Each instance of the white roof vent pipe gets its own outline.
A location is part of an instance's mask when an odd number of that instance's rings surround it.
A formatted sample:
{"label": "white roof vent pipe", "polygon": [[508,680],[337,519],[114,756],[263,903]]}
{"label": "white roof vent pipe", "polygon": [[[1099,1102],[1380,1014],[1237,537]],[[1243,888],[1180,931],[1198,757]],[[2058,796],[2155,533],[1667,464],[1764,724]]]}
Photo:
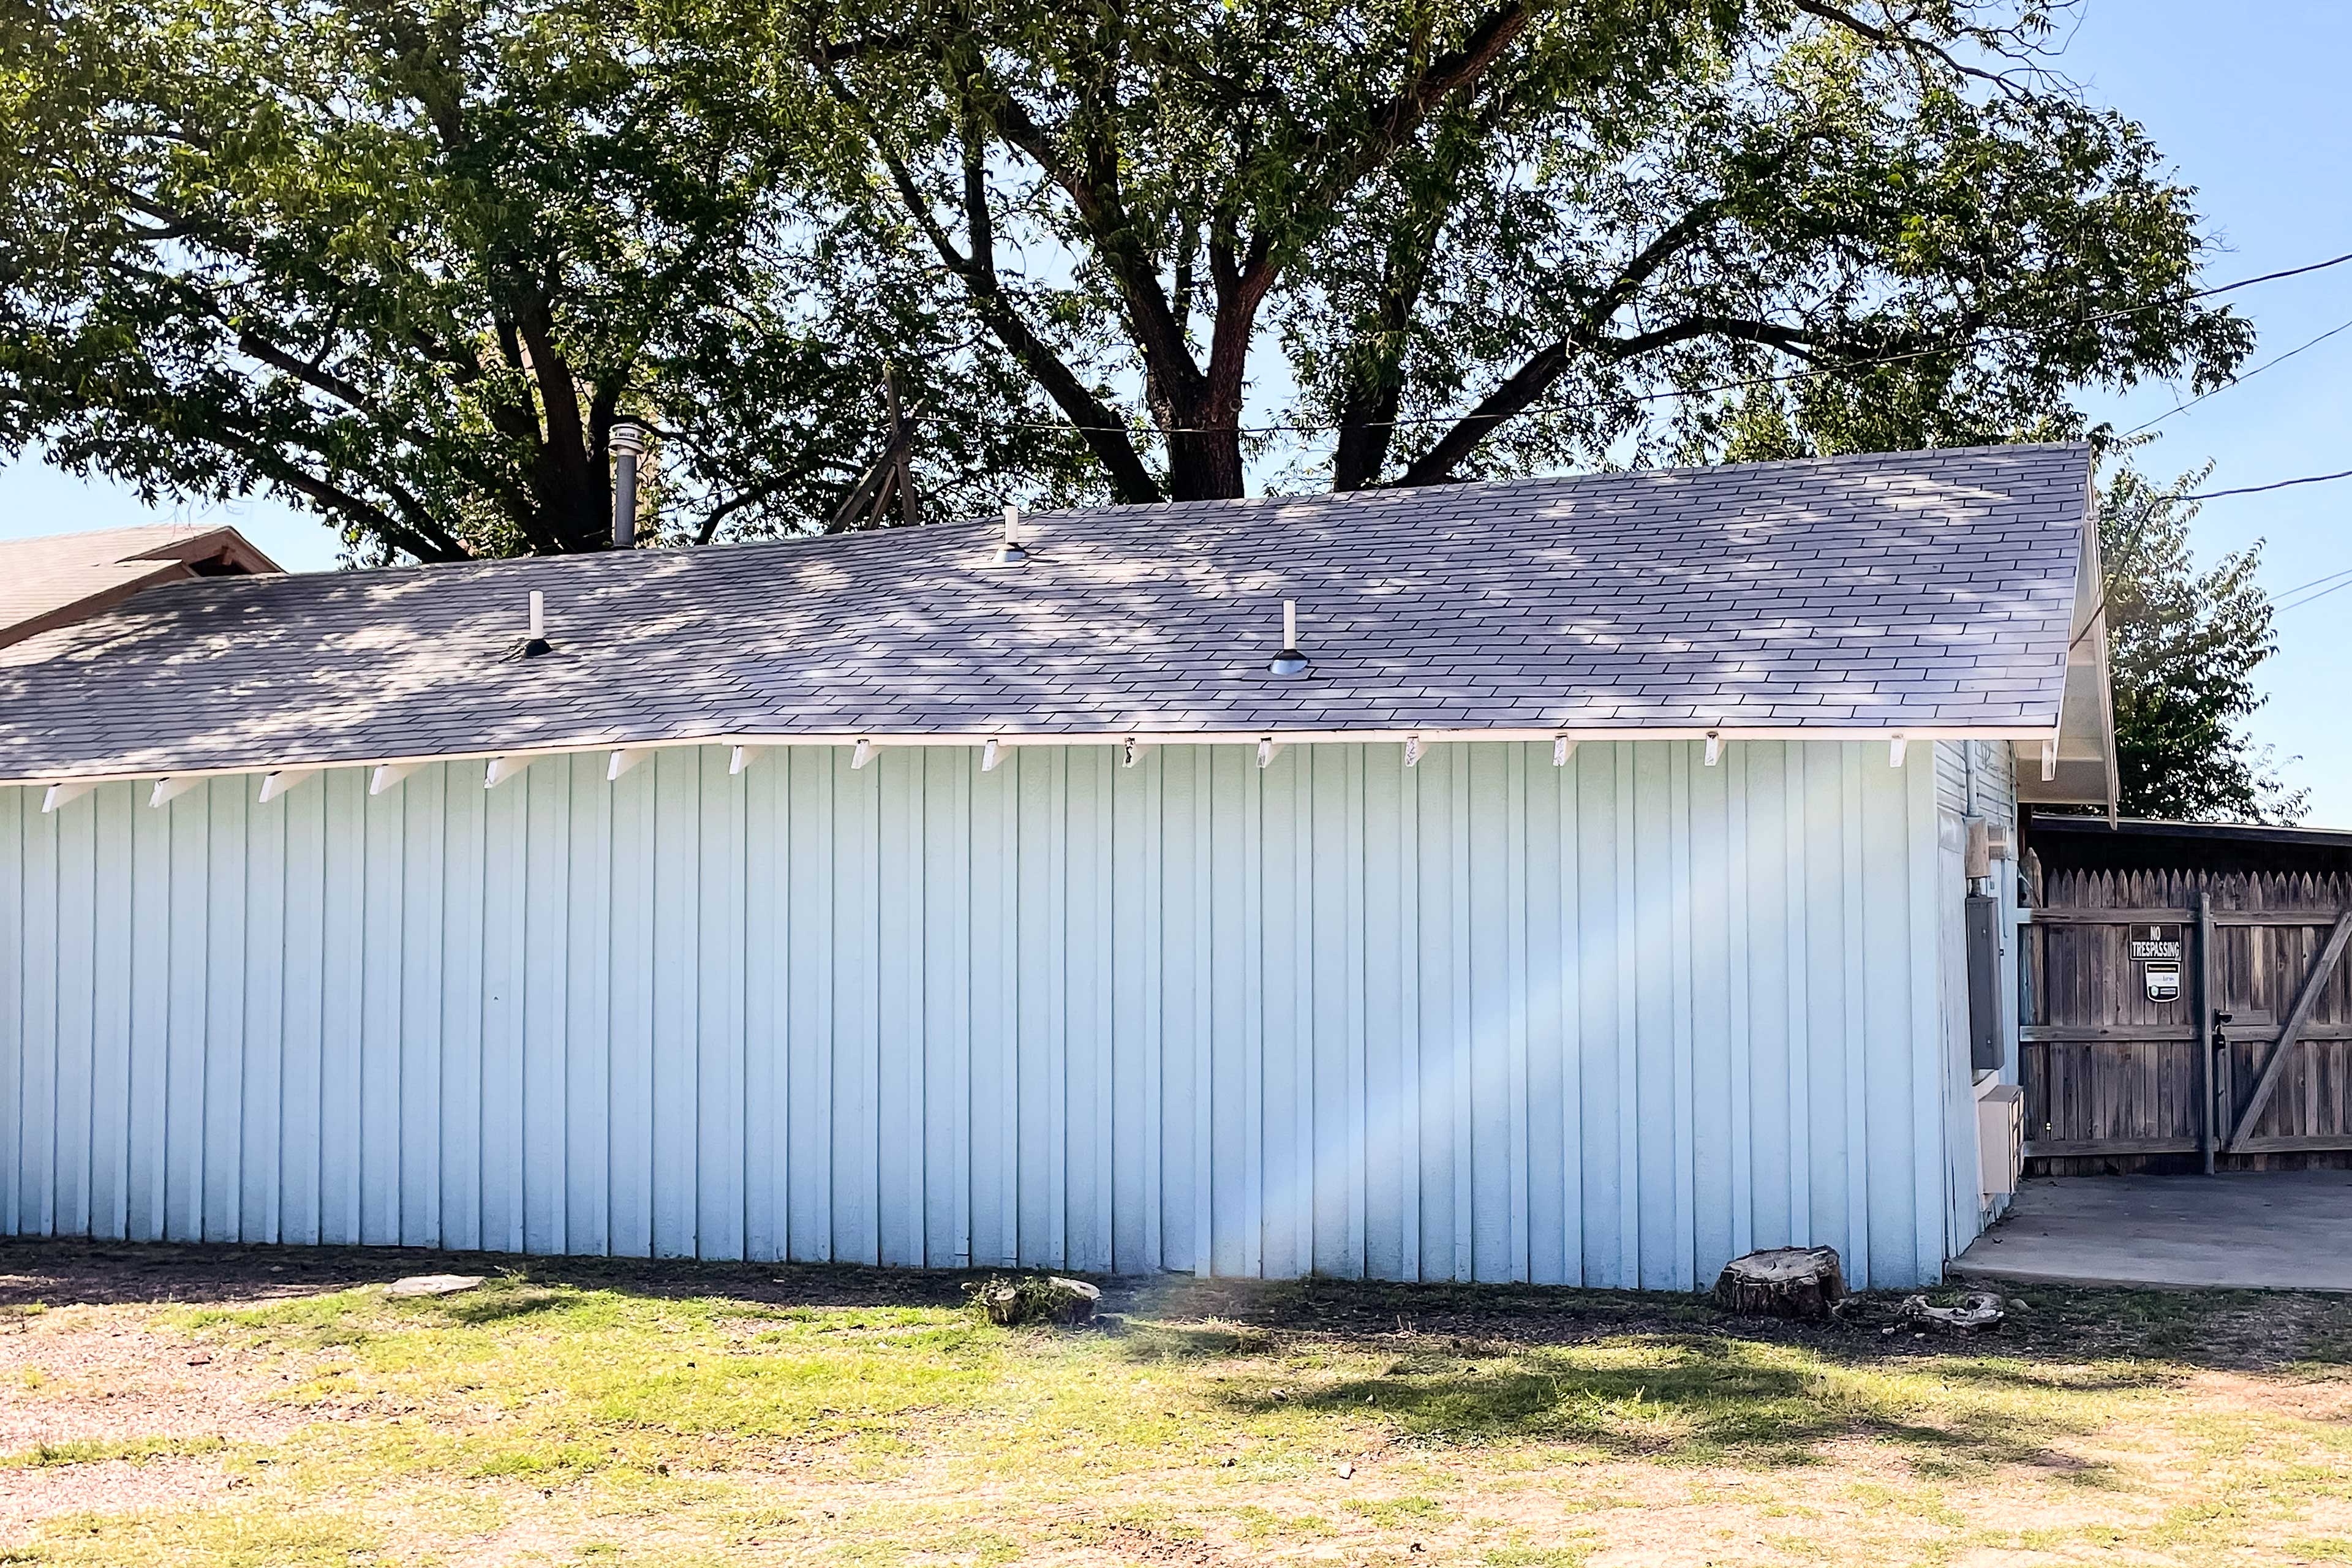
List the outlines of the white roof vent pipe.
{"label": "white roof vent pipe", "polygon": [[1283,647],[1269,665],[1269,672],[1275,676],[1294,678],[1306,675],[1309,669],[1309,661],[1299,650],[1297,645],[1296,601],[1285,600],[1283,605]]}
{"label": "white roof vent pipe", "polygon": [[528,596],[528,634],[514,644],[503,657],[503,661],[531,658],[551,653],[551,649],[545,635],[545,605],[543,591],[530,590]]}
{"label": "white roof vent pipe", "polygon": [[1003,538],[996,558],[1000,563],[1012,564],[1025,563],[1028,558],[1027,552],[1019,541],[1017,534],[1022,509],[1016,504],[1006,504],[1003,513]]}
{"label": "white roof vent pipe", "polygon": [[615,421],[609,429],[607,439],[614,462],[613,531],[613,546],[617,549],[635,548],[639,460],[646,448],[645,430],[638,424],[626,419]]}

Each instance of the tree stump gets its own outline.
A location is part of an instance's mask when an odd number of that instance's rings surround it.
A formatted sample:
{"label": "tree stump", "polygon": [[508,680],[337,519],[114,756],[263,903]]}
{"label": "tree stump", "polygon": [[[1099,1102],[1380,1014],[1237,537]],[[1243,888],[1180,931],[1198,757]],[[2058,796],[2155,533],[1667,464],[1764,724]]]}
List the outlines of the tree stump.
{"label": "tree stump", "polygon": [[1779,1248],[1751,1253],[1727,1263],[1714,1289],[1715,1300],[1726,1310],[1741,1315],[1828,1321],[1848,1293],[1837,1251],[1826,1247]]}

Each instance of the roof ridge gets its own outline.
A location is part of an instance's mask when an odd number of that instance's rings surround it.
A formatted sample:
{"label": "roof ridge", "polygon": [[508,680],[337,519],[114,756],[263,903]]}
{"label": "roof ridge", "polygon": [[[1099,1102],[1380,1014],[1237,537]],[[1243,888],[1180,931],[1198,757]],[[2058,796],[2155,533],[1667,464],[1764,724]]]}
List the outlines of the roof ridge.
{"label": "roof ridge", "polygon": [[194,538],[213,531],[234,531],[234,524],[205,524],[160,522],[114,525],[93,529],[66,530],[51,533],[0,538],[0,549],[82,540],[97,541],[135,534],[172,533]]}
{"label": "roof ridge", "polygon": [[[1239,521],[1285,506],[1341,510],[1349,506],[1410,507],[1432,500],[1631,484],[1651,479],[1763,474],[1781,470],[1845,468],[1884,469],[2000,454],[2086,455],[2089,442],[2003,443],[1898,452],[1819,455],[1806,458],[1453,481],[1432,485],[1099,505],[1022,511],[1024,526],[1065,525],[1082,520],[1144,526],[1173,515],[1196,522],[1227,512]],[[820,552],[887,549],[916,533],[933,538],[966,531],[993,532],[1001,525],[992,517],[955,517],[922,524],[919,530],[886,528],[558,555],[524,555],[354,568],[296,574],[319,581],[379,583],[424,574],[650,571],[663,563],[724,558],[734,553],[793,548]],[[163,585],[181,590],[216,592],[252,579],[223,576]]]}

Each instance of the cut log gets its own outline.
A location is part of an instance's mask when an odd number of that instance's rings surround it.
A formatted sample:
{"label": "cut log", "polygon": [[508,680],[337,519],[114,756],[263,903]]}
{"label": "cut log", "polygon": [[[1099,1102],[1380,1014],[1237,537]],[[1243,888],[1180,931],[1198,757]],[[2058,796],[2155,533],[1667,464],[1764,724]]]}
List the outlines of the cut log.
{"label": "cut log", "polygon": [[444,1274],[408,1277],[398,1279],[387,1287],[387,1296],[394,1298],[434,1297],[454,1294],[477,1289],[484,1283],[484,1277]]}
{"label": "cut log", "polygon": [[1740,1315],[1823,1321],[1831,1318],[1848,1293],[1839,1256],[1833,1247],[1779,1248],[1751,1253],[1727,1263],[1715,1287],[1715,1300],[1724,1310]]}
{"label": "cut log", "polygon": [[2003,1297],[1992,1292],[1969,1292],[1958,1307],[1937,1307],[1930,1304],[1925,1296],[1906,1297],[1898,1312],[1904,1321],[1948,1332],[1965,1334],[1996,1327],[2004,1321],[2006,1313]]}

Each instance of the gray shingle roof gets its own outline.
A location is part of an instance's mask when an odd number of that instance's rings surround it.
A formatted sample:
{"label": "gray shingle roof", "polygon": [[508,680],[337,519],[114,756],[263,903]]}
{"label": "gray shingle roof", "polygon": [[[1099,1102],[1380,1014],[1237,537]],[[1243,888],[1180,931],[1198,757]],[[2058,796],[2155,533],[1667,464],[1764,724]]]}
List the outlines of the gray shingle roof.
{"label": "gray shingle roof", "polygon": [[[996,565],[992,522],[719,548],[173,584],[148,590],[110,613],[0,652],[0,779],[146,773],[751,734],[1047,734],[1684,728],[2048,731],[2057,719],[2089,489],[2086,448],[2052,444],[1033,516],[1025,566]],[[1269,677],[1285,597],[1297,600],[1309,678]],[[507,663],[532,588],[546,594],[551,655]]]}

